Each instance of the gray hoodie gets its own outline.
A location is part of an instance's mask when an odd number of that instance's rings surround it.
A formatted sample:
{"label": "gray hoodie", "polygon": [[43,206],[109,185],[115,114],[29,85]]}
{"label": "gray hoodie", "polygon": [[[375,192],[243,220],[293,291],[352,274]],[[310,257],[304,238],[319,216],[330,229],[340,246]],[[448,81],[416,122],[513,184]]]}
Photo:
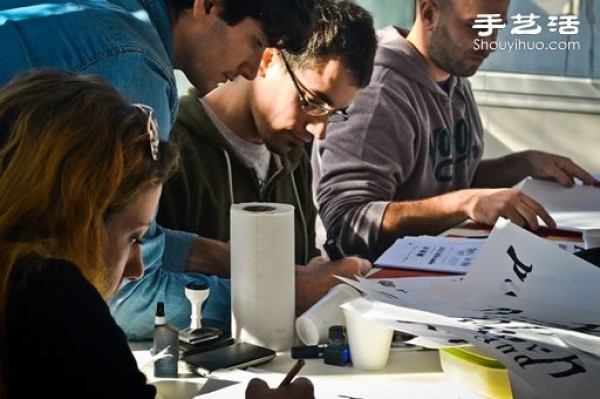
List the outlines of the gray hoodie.
{"label": "gray hoodie", "polygon": [[386,208],[390,201],[418,200],[469,187],[483,152],[483,129],[468,79],[451,76],[443,88],[430,77],[422,57],[404,38],[396,27],[390,26],[378,32],[379,44],[375,59],[375,67],[369,86],[359,92],[349,110],[350,117],[348,121],[329,124],[327,136],[313,151],[314,187],[321,218],[329,236],[337,237],[346,253],[376,259],[383,250],[377,246],[381,223]]}

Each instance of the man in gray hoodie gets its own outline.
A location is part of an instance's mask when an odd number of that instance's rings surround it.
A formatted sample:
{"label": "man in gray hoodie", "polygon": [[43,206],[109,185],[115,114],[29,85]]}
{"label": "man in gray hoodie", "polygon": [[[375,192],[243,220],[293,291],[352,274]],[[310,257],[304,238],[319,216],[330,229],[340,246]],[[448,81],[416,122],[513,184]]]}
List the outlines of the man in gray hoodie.
{"label": "man in gray hoodie", "polygon": [[[505,21],[510,0],[418,0],[415,23],[409,32],[390,26],[378,32],[379,45],[376,55],[374,71],[369,86],[360,92],[349,109],[350,120],[330,124],[326,140],[316,143],[313,151],[314,187],[321,218],[329,236],[338,237],[345,252],[374,260],[398,238],[407,235],[436,234],[467,219],[493,225],[498,217],[506,217],[514,223],[534,230],[538,228],[538,216],[548,227],[555,227],[555,222],[538,202],[511,187],[527,176],[555,180],[566,186],[574,185],[574,178],[580,178],[586,184],[599,184],[592,176],[568,158],[538,151],[526,151],[491,160],[483,160],[483,129],[471,88],[467,78],[475,73],[490,52],[475,49],[473,44],[478,32],[472,25],[478,14],[500,14]],[[496,40],[497,30],[487,40]]]}

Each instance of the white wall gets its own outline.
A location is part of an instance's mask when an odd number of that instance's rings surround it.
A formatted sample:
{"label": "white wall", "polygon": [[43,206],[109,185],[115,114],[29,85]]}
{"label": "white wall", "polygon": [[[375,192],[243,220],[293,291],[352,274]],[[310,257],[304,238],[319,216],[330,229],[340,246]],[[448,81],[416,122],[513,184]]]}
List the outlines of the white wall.
{"label": "white wall", "polygon": [[471,80],[486,132],[486,146],[484,157],[488,158],[528,149],[538,149],[563,155],[570,157],[587,169],[594,172],[600,171],[600,94],[600,85],[592,79],[479,72]]}

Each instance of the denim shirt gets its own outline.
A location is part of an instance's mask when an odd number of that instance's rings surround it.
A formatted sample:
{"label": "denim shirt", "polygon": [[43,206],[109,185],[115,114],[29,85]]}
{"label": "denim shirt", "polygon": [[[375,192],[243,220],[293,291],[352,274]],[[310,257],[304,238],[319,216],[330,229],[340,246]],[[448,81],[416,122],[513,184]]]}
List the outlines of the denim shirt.
{"label": "denim shirt", "polygon": [[[172,62],[172,40],[168,9],[163,0],[0,0],[0,85],[4,85],[13,77],[24,71],[40,67],[50,67],[78,73],[99,75],[112,84],[131,102],[147,104],[153,108],[159,125],[161,139],[166,141],[177,114],[178,97]],[[156,301],[166,301],[168,321],[182,328],[189,325],[191,308],[184,295],[184,285],[191,281],[209,282],[214,293],[205,303],[203,317],[219,321],[228,326],[229,301],[228,282],[198,274],[182,273],[196,234],[163,229],[154,222],[146,236],[143,251],[145,267],[144,277],[136,282],[126,282],[109,304],[114,317],[130,338],[148,338],[152,335]],[[219,289],[224,289],[223,295],[219,296]],[[6,138],[0,137],[0,144]]]}

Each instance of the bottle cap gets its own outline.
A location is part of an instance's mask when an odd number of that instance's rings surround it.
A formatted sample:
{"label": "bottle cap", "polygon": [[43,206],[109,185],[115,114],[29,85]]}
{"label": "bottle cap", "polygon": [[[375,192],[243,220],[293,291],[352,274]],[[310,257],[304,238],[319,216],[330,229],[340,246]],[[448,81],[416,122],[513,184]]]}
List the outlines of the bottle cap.
{"label": "bottle cap", "polygon": [[165,315],[164,306],[164,302],[158,302],[157,305],[156,312],[156,316],[159,317],[164,317]]}
{"label": "bottle cap", "polygon": [[199,291],[206,290],[210,288],[210,286],[208,283],[202,282],[193,281],[188,283],[187,283],[185,287],[187,289]]}
{"label": "bottle cap", "polygon": [[161,325],[166,323],[164,307],[164,302],[158,302],[157,305],[155,319],[155,325]]}
{"label": "bottle cap", "polygon": [[346,334],[344,326],[340,325],[334,325],[329,327],[329,340],[338,341],[342,341],[346,339]]}

